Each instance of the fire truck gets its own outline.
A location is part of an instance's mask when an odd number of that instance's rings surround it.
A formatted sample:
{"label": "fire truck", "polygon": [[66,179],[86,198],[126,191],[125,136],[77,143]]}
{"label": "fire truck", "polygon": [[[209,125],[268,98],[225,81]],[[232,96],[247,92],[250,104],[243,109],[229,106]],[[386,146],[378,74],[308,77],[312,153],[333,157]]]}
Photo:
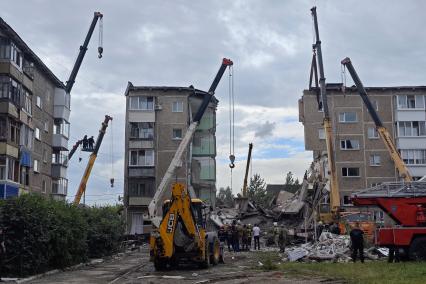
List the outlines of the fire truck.
{"label": "fire truck", "polygon": [[384,183],[374,187],[352,194],[351,199],[355,206],[377,206],[383,210],[395,223],[395,225],[376,229],[375,236],[375,242],[377,246],[393,247],[399,250],[403,250],[410,260],[426,260],[426,182],[422,181],[404,182],[398,182]]}

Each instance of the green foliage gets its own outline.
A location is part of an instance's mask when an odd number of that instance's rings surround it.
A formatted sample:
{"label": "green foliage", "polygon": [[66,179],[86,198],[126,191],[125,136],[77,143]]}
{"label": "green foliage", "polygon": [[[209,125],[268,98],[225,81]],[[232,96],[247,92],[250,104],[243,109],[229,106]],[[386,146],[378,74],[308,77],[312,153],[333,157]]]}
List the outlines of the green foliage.
{"label": "green foliage", "polygon": [[286,180],[284,186],[284,190],[289,192],[294,193],[301,188],[301,185],[298,178],[295,178],[292,172],[290,170],[286,175]]}
{"label": "green foliage", "polygon": [[234,196],[230,187],[229,186],[225,188],[227,189],[221,188],[220,188],[216,198],[217,206],[225,206],[232,207],[234,203]]}
{"label": "green foliage", "polygon": [[261,178],[259,174],[254,174],[254,176],[250,179],[250,183],[248,189],[248,197],[257,204],[262,205],[266,205],[268,198],[266,190],[266,184],[263,178]]}
{"label": "green foliage", "polygon": [[118,249],[121,237],[124,232],[124,227],[122,219],[118,213],[119,207],[80,208],[64,202],[51,200],[35,194],[27,194],[13,199],[4,200],[0,202],[0,225],[5,235],[6,254],[3,261],[4,266],[1,272],[6,275],[21,276],[38,273],[55,268],[61,268],[82,262],[93,256],[97,257],[114,253]]}

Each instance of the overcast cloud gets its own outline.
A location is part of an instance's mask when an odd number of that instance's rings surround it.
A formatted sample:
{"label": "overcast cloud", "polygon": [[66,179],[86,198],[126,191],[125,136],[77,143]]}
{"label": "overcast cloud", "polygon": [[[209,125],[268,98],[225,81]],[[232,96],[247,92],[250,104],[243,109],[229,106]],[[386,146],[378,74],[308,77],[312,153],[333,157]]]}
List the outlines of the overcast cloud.
{"label": "overcast cloud", "polygon": [[[95,11],[104,13],[104,56],[100,61],[97,57],[97,30],[94,34],[72,92],[71,135],[70,146],[85,134],[96,135],[105,114],[113,115],[114,121],[106,136],[87,188],[87,202],[95,203],[115,202],[123,190],[125,88],[128,80],[135,85],[193,86],[207,90],[223,56],[234,60],[236,105],[235,153],[237,160],[233,185],[234,192],[240,191],[248,144],[253,141],[253,173],[259,172],[269,184],[284,182],[286,172],[291,171],[301,177],[311,161],[311,154],[303,150],[303,126],[298,121],[297,101],[307,86],[311,57],[312,33],[311,6],[317,5],[327,82],[341,82],[340,59],[350,56],[365,86],[424,85],[426,36],[424,11],[426,7],[425,1],[369,1],[365,0],[335,1],[280,0],[270,1],[153,1],[131,0],[112,1],[3,0],[0,16],[7,21],[61,80],[66,81]],[[229,150],[228,83],[225,75],[216,93],[219,99],[217,136],[218,154],[218,187],[230,185],[228,162]],[[80,164],[75,158],[69,166],[69,197],[74,196],[88,156],[82,155],[83,160]],[[109,188],[109,178],[113,175],[117,181],[114,188]]]}

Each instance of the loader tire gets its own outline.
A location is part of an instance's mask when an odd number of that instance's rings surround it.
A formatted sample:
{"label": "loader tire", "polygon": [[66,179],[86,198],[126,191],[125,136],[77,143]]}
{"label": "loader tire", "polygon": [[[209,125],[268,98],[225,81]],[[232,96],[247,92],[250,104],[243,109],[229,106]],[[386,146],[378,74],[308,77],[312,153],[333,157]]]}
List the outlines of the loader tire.
{"label": "loader tire", "polygon": [[210,251],[209,247],[210,247],[208,240],[206,238],[205,243],[205,257],[202,263],[201,264],[201,268],[209,268],[210,266]]}
{"label": "loader tire", "polygon": [[416,237],[412,242],[409,248],[409,252],[408,252],[410,260],[419,261],[425,261],[426,259],[426,237]]}
{"label": "loader tire", "polygon": [[210,261],[213,265],[217,265],[219,262],[221,257],[220,244],[220,243],[217,237],[215,236],[211,245],[212,246],[212,250],[210,258],[211,258]]}
{"label": "loader tire", "polygon": [[160,258],[156,258],[155,260],[154,258],[154,266],[156,271],[162,271],[166,270],[167,266],[167,262],[164,260]]}

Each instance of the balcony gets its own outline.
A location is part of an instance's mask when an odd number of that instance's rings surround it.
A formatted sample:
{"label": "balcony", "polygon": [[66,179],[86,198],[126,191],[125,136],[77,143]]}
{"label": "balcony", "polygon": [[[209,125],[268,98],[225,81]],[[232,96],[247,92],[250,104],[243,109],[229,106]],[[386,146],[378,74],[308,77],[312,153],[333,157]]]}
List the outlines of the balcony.
{"label": "balcony", "polygon": [[67,174],[67,168],[62,164],[52,164],[52,178],[66,178]]}
{"label": "balcony", "polygon": [[152,197],[129,197],[129,206],[148,206],[152,199]]}
{"label": "balcony", "polygon": [[154,144],[153,140],[129,140],[129,149],[141,149],[145,148],[150,149],[154,148]]}
{"label": "balcony", "polygon": [[66,196],[67,194],[68,180],[63,178],[60,178],[56,180],[52,180],[52,195],[61,195]]}
{"label": "balcony", "polygon": [[70,95],[66,93],[64,89],[57,88],[55,89],[54,100],[54,111],[53,115],[55,119],[60,119],[64,120],[69,121],[70,113]]}
{"label": "balcony", "polygon": [[64,136],[61,134],[53,134],[52,137],[53,135],[52,143],[52,147],[57,148],[63,151],[69,150],[68,149],[68,139]]}
{"label": "balcony", "polygon": [[134,167],[129,167],[128,170],[128,177],[155,177],[155,169],[153,168],[144,168],[138,167],[132,168]]}

